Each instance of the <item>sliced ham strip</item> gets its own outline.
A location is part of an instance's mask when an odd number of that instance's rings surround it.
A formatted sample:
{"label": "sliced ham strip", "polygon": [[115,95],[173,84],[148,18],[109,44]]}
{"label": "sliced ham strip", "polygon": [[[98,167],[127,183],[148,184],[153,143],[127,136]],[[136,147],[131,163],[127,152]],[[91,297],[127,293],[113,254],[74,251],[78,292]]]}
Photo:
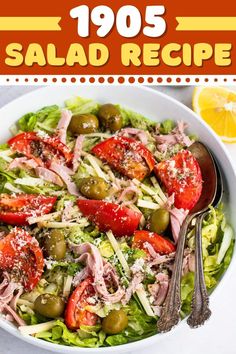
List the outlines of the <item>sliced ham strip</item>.
{"label": "sliced ham strip", "polygon": [[[111,303],[115,303],[119,302],[124,295],[124,291],[119,284],[117,275],[115,270],[112,266],[105,263],[104,267],[104,261],[100,254],[99,250],[95,246],[90,243],[82,243],[84,244],[72,246],[72,250],[79,255],[78,261],[86,265],[86,273],[90,274],[94,279],[94,288],[96,292],[103,300],[103,301]],[[108,284],[110,288],[111,287],[110,278],[114,284],[115,281],[116,291],[113,293],[109,293],[108,289]],[[106,283],[109,277],[109,284]]]}
{"label": "sliced ham strip", "polygon": [[[139,192],[140,194],[138,187],[134,186],[130,186],[126,188],[122,191],[122,192],[117,201],[117,203],[122,203],[122,205],[127,205],[134,204],[137,200],[139,196]],[[127,195],[132,194],[134,194],[133,195],[132,199],[128,200],[125,200],[125,198]]]}
{"label": "sliced ham strip", "polygon": [[15,320],[16,323],[20,326],[24,326],[26,324],[24,320],[20,318],[20,317],[9,305],[5,305],[4,309],[11,317],[9,318]]}
{"label": "sliced ham strip", "polygon": [[142,283],[142,282],[144,278],[144,274],[140,272],[138,272],[134,274],[132,279],[127,289],[126,290],[124,298],[123,297],[121,301],[123,305],[125,305],[129,302],[132,296],[138,289]]}
{"label": "sliced ham strip", "polygon": [[195,256],[193,252],[192,252],[189,257],[188,263],[189,271],[191,272],[195,272]]}
{"label": "sliced ham strip", "polygon": [[72,163],[73,165],[73,171],[76,172],[79,166],[79,160],[81,156],[82,150],[83,145],[84,137],[83,135],[79,135],[76,140],[74,151],[74,155]]}
{"label": "sliced ham strip", "polygon": [[144,246],[144,247],[148,252],[150,256],[154,259],[158,256],[157,255],[159,256],[159,254],[155,251],[153,247],[149,242],[145,242],[143,246]]}
{"label": "sliced ham strip", "polygon": [[184,256],[182,266],[182,274],[184,275],[188,273],[189,272],[194,272],[195,270],[195,256],[193,251],[192,253],[190,249],[186,249],[184,253]]}
{"label": "sliced ham strip", "polygon": [[71,174],[73,174],[73,171],[72,171],[66,167],[55,162],[52,162],[50,166],[50,169],[58,175],[59,175],[66,185],[69,193],[76,196],[79,196],[79,194],[75,183],[73,182],[71,178]]}
{"label": "sliced ham strip", "polygon": [[169,278],[167,274],[162,273],[158,273],[156,276],[156,283],[154,284],[149,284],[148,289],[151,295],[154,299],[153,303],[155,306],[159,306],[163,304],[165,300],[168,291],[169,283]]}
{"label": "sliced ham strip", "polygon": [[147,145],[148,144],[148,140],[147,133],[143,130],[138,129],[134,128],[126,128],[121,130],[119,135],[125,136],[127,137],[131,137],[129,136],[136,138],[140,140],[143,145]]}
{"label": "sliced ham strip", "polygon": [[33,159],[28,159],[25,157],[18,157],[20,158],[15,158],[10,164],[8,168],[10,170],[18,168],[23,168],[34,169],[38,166],[37,162]]}
{"label": "sliced ham strip", "polygon": [[148,264],[149,264],[150,267],[159,265],[165,263],[169,262],[174,259],[175,255],[175,252],[171,253],[167,255],[161,255],[155,251],[153,247],[149,242],[145,242],[144,245],[145,248],[148,252],[151,258],[151,259]]}
{"label": "sliced ham strip", "polygon": [[187,127],[188,127],[187,123],[183,121],[179,121],[178,123],[177,121],[177,126],[174,130],[175,135],[176,134],[178,141],[178,142],[187,147],[189,147],[193,143],[188,136],[184,132]]}
{"label": "sliced ham strip", "polygon": [[177,126],[172,130],[170,134],[164,135],[156,135],[156,137],[157,147],[160,152],[165,153],[167,152],[168,148],[173,146],[177,144],[181,144],[185,147],[189,147],[192,143],[192,142],[189,137],[185,134],[184,130],[187,128],[187,124],[181,121],[179,121],[178,123],[177,121]]}
{"label": "sliced ham strip", "polygon": [[82,269],[82,270],[75,274],[74,278],[73,279],[73,285],[76,287],[77,286],[85,279],[90,275],[89,270],[89,269],[86,265],[86,267]]}
{"label": "sliced ham strip", "polygon": [[104,260],[103,259],[104,271],[104,276],[105,282],[106,284],[110,284],[117,289],[119,289],[120,285],[119,280],[119,278],[115,270],[110,263]]}
{"label": "sliced ham strip", "polygon": [[16,295],[13,295],[15,296],[11,299],[10,303],[10,307],[15,311],[17,310],[17,303],[20,297],[23,293],[24,291],[22,286],[21,288],[19,288]]}
{"label": "sliced ham strip", "polygon": [[178,240],[180,229],[184,221],[189,213],[189,210],[179,209],[173,206],[174,205],[175,197],[173,193],[168,199],[164,207],[169,211],[170,215],[172,235],[176,244],[178,241]]}
{"label": "sliced ham strip", "polygon": [[172,233],[175,243],[179,242],[178,241],[178,240],[180,229],[189,212],[188,210],[180,209],[173,207],[175,208],[173,208],[169,210],[170,214],[171,225]]}
{"label": "sliced ham strip", "polygon": [[17,324],[21,326],[26,324],[25,323],[21,318],[20,318],[16,312],[16,304],[19,297],[22,294],[23,290],[23,286],[12,281],[11,280],[7,272],[3,272],[1,276],[2,276],[2,280],[0,284],[0,313],[4,314],[7,316],[8,320],[15,320]]}
{"label": "sliced ham strip", "polygon": [[57,128],[57,134],[62,143],[66,144],[66,137],[67,129],[70,123],[72,115],[71,111],[67,110],[68,109],[63,109],[61,112],[61,117],[58,123]]}
{"label": "sliced ham strip", "polygon": [[59,176],[55,173],[46,168],[42,167],[36,167],[35,171],[37,176],[45,181],[55,184],[61,187],[63,187],[63,182]]}

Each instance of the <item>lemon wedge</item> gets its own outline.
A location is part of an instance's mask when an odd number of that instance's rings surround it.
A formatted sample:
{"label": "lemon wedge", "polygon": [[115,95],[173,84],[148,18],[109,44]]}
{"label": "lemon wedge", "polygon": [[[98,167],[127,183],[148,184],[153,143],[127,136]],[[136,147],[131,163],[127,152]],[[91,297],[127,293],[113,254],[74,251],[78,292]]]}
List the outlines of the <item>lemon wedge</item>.
{"label": "lemon wedge", "polygon": [[231,90],[227,88],[221,87],[196,87],[193,94],[193,102],[192,100],[193,109],[205,122],[209,124],[212,129],[217,133],[224,142],[229,143],[236,143],[236,91]]}

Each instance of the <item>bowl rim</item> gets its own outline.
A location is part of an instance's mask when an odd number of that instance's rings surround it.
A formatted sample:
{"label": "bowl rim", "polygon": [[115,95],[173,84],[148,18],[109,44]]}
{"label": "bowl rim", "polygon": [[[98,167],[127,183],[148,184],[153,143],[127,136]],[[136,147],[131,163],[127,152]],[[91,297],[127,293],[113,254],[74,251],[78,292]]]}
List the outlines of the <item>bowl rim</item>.
{"label": "bowl rim", "polygon": [[[19,330],[3,318],[0,318],[0,328],[1,328],[14,336],[32,345],[55,352],[56,351],[62,353],[73,353],[77,352],[96,353],[106,351],[107,353],[119,350],[121,352],[128,352],[134,349],[140,349],[140,350],[157,342],[157,335],[159,340],[163,340],[174,333],[186,323],[187,319],[180,321],[179,324],[168,333],[158,333],[150,337],[133,342],[117,346],[94,348],[87,348],[63,345],[51,343],[35,337],[27,335],[22,335]],[[193,116],[195,120],[207,130],[209,135],[213,136],[217,143],[227,159],[232,168],[232,173],[236,179],[236,172],[233,165],[232,159],[224,144],[213,130],[192,110],[181,102],[165,93],[156,90],[152,88],[140,85],[135,85],[131,87],[134,91],[145,91],[160,97],[178,106],[188,114]],[[53,86],[47,86],[45,87],[40,87],[33,91],[22,95],[16,98],[0,108],[0,112],[7,109],[12,106],[18,104],[28,98],[30,103],[30,96],[34,97],[36,93],[46,91]],[[233,256],[230,264],[216,288],[214,290],[210,297],[215,299],[215,295],[229,277],[233,269],[234,263],[236,263],[236,256]],[[59,85],[60,88],[66,86],[62,85]],[[73,87],[72,85],[68,85],[68,87]],[[105,87],[110,85],[101,85]],[[234,249],[234,254],[236,253],[236,249]],[[124,90],[127,86],[123,86]],[[92,87],[89,84],[88,87]],[[86,87],[87,85],[82,86]],[[53,89],[57,89],[57,87]]]}

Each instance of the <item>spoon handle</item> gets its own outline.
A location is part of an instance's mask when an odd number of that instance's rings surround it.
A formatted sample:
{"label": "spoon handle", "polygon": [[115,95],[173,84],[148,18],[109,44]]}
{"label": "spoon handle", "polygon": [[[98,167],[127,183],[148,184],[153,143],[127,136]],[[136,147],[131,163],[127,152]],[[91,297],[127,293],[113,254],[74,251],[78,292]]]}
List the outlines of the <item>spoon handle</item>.
{"label": "spoon handle", "polygon": [[185,220],[182,225],[179,236],[174,265],[167,296],[164,305],[162,309],[161,316],[157,324],[159,332],[167,332],[171,330],[174,326],[178,324],[180,318],[179,315],[181,304],[181,288],[180,290],[182,271],[182,265],[185,243],[186,235],[189,224],[193,217],[190,214]]}
{"label": "spoon handle", "polygon": [[202,252],[202,224],[203,220],[207,213],[204,213],[198,217],[196,221],[195,242],[195,273],[194,288],[194,292],[191,305],[192,309],[191,313],[187,321],[188,325],[192,328],[198,327],[204,324],[204,323],[211,315],[211,311],[209,308],[209,298],[206,287],[205,283],[203,267]]}

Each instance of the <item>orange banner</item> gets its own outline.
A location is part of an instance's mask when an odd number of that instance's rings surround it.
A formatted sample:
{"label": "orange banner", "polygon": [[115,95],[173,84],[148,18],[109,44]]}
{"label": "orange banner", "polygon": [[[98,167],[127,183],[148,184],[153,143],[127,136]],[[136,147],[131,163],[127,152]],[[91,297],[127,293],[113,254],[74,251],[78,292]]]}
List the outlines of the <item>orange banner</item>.
{"label": "orange banner", "polygon": [[196,7],[192,2],[167,0],[159,2],[148,0],[144,2],[132,0],[128,1],[120,0],[113,2],[109,0],[97,1],[86,0],[48,1],[42,0],[39,8],[30,0],[22,0],[20,4],[13,5],[7,1],[0,5],[0,74],[25,75],[41,74],[84,75],[161,75],[206,75],[232,75],[236,74],[236,9],[235,0],[226,0],[223,5],[214,1],[198,0]]}

